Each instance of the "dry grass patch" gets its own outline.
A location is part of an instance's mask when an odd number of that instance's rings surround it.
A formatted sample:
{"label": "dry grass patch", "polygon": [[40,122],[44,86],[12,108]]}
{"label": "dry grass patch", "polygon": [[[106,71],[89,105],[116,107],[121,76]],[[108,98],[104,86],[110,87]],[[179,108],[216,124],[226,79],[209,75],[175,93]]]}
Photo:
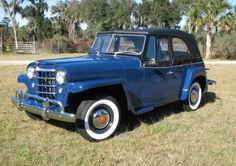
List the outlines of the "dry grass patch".
{"label": "dry grass patch", "polygon": [[44,53],[40,54],[17,54],[13,53],[3,54],[0,53],[0,61],[22,60],[33,60],[31,61],[36,60],[47,59],[62,58],[71,57],[75,57],[83,55],[86,55],[86,53],[69,53],[53,54]]}
{"label": "dry grass patch", "polygon": [[25,87],[16,83],[16,78],[19,73],[23,73],[26,69],[22,66],[8,66],[6,67],[0,66],[0,153],[0,165],[236,165],[236,108],[235,104],[236,100],[236,79],[235,75],[236,71],[236,66],[230,65],[208,65],[209,70],[208,77],[217,80],[217,85],[210,87],[203,106],[198,110],[194,112],[183,112],[178,102],[157,109],[150,113],[137,117],[129,115],[130,119],[124,127],[124,132],[108,140],[97,143],[92,143],[88,142],[75,132],[73,125],[54,121],[47,122],[41,121],[33,121],[26,116],[23,112],[18,112],[14,106],[10,103],[10,96],[14,95],[16,89]]}

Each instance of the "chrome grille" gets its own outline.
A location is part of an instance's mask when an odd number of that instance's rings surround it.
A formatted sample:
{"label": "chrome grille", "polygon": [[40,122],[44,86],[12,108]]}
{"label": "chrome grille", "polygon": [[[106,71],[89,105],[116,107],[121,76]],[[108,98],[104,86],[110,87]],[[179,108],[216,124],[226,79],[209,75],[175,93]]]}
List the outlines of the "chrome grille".
{"label": "chrome grille", "polygon": [[38,95],[45,98],[54,99],[56,98],[56,74],[55,70],[36,69],[35,78],[35,85]]}

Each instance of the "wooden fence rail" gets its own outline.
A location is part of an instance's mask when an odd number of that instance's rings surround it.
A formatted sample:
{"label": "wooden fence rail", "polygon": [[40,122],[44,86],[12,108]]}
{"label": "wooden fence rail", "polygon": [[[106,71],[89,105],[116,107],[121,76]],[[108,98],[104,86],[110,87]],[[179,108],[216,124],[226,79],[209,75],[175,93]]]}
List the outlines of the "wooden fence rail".
{"label": "wooden fence rail", "polygon": [[[47,41],[41,42],[18,42],[18,49],[16,49],[15,43],[1,43],[0,41],[0,53],[1,51],[1,50],[9,52],[14,52],[22,54],[31,54],[50,53],[70,53],[83,52],[87,52],[90,47],[92,44],[92,40],[81,40],[76,43],[67,42],[63,42],[65,43]],[[2,49],[3,47],[4,49],[4,50]]]}

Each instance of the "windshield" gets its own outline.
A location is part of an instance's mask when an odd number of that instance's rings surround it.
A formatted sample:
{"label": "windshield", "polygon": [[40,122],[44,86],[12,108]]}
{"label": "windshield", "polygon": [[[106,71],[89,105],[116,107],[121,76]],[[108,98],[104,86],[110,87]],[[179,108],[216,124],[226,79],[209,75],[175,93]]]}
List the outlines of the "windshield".
{"label": "windshield", "polygon": [[91,49],[90,48],[90,52],[103,53],[107,53],[116,54],[120,53],[136,55],[140,55],[143,51],[144,47],[145,37],[144,35],[140,35],[122,34],[98,34],[94,43]]}

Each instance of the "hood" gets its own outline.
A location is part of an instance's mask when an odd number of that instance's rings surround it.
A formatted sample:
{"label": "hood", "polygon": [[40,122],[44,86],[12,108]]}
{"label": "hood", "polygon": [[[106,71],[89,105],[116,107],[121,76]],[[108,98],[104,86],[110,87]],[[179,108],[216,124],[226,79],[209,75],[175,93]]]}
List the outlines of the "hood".
{"label": "hood", "polygon": [[116,56],[109,55],[103,54],[99,54],[101,55],[90,55],[70,58],[52,59],[46,60],[42,60],[35,63],[37,64],[38,62],[39,67],[44,68],[47,66],[51,68],[52,66],[57,69],[62,69],[66,71],[67,75],[67,79],[69,82],[73,82],[83,80],[91,80],[95,79],[114,78],[121,77],[124,73],[124,69],[128,67],[131,68],[135,68],[140,67],[140,60],[136,57],[122,55]]}

